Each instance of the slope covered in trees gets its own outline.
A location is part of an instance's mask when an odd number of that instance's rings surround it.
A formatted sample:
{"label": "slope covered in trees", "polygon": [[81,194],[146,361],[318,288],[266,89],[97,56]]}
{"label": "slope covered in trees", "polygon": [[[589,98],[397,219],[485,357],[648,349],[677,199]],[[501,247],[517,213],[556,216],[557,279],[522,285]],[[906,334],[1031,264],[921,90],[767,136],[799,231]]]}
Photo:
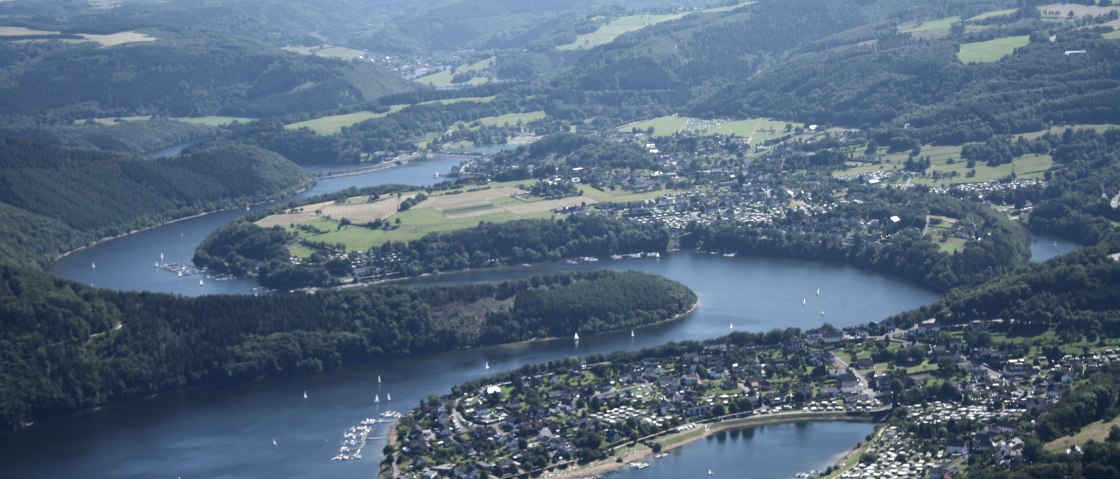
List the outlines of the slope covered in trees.
{"label": "slope covered in trees", "polygon": [[320,371],[363,360],[454,349],[551,336],[569,337],[573,332],[592,333],[647,324],[685,312],[696,302],[696,295],[679,283],[647,274],[606,272],[542,277],[512,283],[469,285],[444,288],[382,287],[329,291],[311,295],[177,297],[172,295],[96,290],[21,267],[0,264],[0,363],[5,365],[0,380],[0,429],[12,429],[22,422],[193,385],[235,383]]}
{"label": "slope covered in trees", "polygon": [[150,114],[187,117],[217,114],[255,117],[331,109],[364,102],[411,88],[405,80],[368,62],[346,62],[285,52],[278,48],[231,36],[208,35],[180,37],[170,34],[151,42],[125,44],[106,48],[84,45],[61,48],[33,43],[0,42],[0,56],[12,59],[0,73],[0,104],[7,115],[34,116],[66,121],[92,118]]}
{"label": "slope covered in trees", "polygon": [[256,148],[238,145],[222,145],[173,158],[153,159],[88,150],[63,148],[16,140],[0,140],[0,212],[7,220],[3,235],[9,240],[4,243],[8,260],[44,262],[62,251],[94,240],[190,215],[289,195],[310,182],[310,178],[295,165],[276,154]]}

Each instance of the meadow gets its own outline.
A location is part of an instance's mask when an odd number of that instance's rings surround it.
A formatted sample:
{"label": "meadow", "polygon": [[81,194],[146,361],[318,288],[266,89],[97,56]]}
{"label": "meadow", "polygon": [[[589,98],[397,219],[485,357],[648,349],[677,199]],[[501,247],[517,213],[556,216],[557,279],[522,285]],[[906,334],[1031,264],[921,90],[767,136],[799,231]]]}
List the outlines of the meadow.
{"label": "meadow", "polygon": [[963,63],[971,63],[994,62],[999,60],[1013,53],[1015,49],[1025,46],[1029,43],[1029,37],[1025,35],[998,38],[986,41],[971,43],[966,43],[961,45],[957,55],[958,59]]}

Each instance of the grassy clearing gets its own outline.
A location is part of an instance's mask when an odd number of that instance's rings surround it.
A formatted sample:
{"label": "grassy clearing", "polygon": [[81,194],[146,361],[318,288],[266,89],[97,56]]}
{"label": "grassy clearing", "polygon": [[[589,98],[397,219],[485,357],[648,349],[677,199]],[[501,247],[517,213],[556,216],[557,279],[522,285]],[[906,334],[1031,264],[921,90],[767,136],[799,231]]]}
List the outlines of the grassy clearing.
{"label": "grassy clearing", "polygon": [[1063,453],[1074,445],[1082,446],[1090,440],[1095,440],[1099,442],[1104,442],[1107,438],[1110,432],[1111,427],[1116,426],[1120,426],[1120,416],[1109,421],[1100,421],[1092,423],[1084,427],[1078,432],[1071,436],[1064,436],[1055,440],[1045,444],[1044,448],[1048,451],[1055,453]]}
{"label": "grassy clearing", "polygon": [[938,31],[943,30],[947,33],[951,25],[956,22],[960,21],[960,16],[953,16],[924,22],[917,24],[912,24],[904,26],[900,26],[898,30],[901,33],[910,33],[934,31]]}
{"label": "grassy clearing", "polygon": [[651,15],[635,15],[618,18],[603,25],[593,32],[579,35],[574,42],[557,47],[558,50],[572,50],[587,49],[606,44],[611,42],[623,34],[663,22],[681,18],[688,13],[679,13],[675,14]]}
{"label": "grassy clearing", "polygon": [[351,126],[360,122],[384,117],[397,112],[408,106],[406,105],[392,105],[387,112],[380,112],[362,111],[338,115],[332,115],[285,125],[285,128],[291,130],[306,127],[321,135],[331,135],[339,133],[345,127]]}
{"label": "grassy clearing", "polygon": [[329,45],[319,45],[310,47],[300,46],[287,46],[282,49],[291,52],[306,55],[310,55],[330,58],[349,59],[353,59],[365,55],[364,51],[344,47]]}
{"label": "grassy clearing", "polygon": [[545,118],[546,114],[542,111],[534,111],[523,113],[512,113],[496,116],[480,118],[477,122],[484,126],[493,126],[515,125],[519,123],[527,123]]}
{"label": "grassy clearing", "polygon": [[497,96],[490,96],[486,97],[468,97],[433,100],[422,102],[417,104],[418,106],[435,105],[448,105],[465,102],[489,103],[494,100]]}
{"label": "grassy clearing", "polygon": [[675,115],[668,115],[628,125],[617,128],[621,132],[629,132],[636,128],[641,131],[645,132],[652,126],[654,129],[654,135],[668,136],[681,130],[686,125],[686,119]]}
{"label": "grassy clearing", "polygon": [[1047,133],[1058,135],[1062,134],[1067,129],[1079,130],[1082,129],[1093,129],[1098,133],[1102,133],[1110,129],[1115,129],[1120,128],[1120,124],[1073,124],[1069,125],[1060,125],[1054,126],[1046,130],[1018,135],[1028,140],[1033,140]]}
{"label": "grassy clearing", "polygon": [[97,43],[102,47],[110,47],[128,43],[147,42],[151,42],[157,40],[157,38],[135,31],[125,31],[116,33],[103,35],[95,34],[78,34],[85,39]]}
{"label": "grassy clearing", "polygon": [[1013,53],[1014,49],[1025,46],[1029,43],[1029,36],[1016,36],[1004,37],[986,41],[980,42],[962,44],[957,55],[958,59],[963,63],[995,62]]}
{"label": "grassy clearing", "polygon": [[1114,40],[1120,40],[1120,29],[1114,29],[1113,31],[1103,34],[1102,37],[1103,39]]}
{"label": "grassy clearing", "polygon": [[210,115],[211,116],[195,117],[176,117],[174,120],[193,124],[218,127],[228,125],[236,122],[241,123],[247,123],[255,120],[251,118],[237,117]]}
{"label": "grassy clearing", "polygon": [[[931,166],[926,177],[911,177],[911,183],[932,186],[947,186],[955,184],[979,183],[1006,178],[1014,172],[1018,179],[1041,179],[1045,172],[1053,166],[1053,159],[1047,154],[1038,155],[1032,154],[1017,158],[1011,163],[990,167],[983,163],[975,163],[975,175],[969,177],[967,163],[960,156],[961,146],[927,146],[922,147],[920,156],[930,156]],[[841,176],[850,176],[862,174],[868,174],[879,171],[895,171],[901,173],[909,152],[901,152],[882,156],[882,163],[850,163],[848,170],[835,170],[834,175]],[[939,172],[944,175],[955,172],[958,176],[936,180],[931,177],[934,172]]]}
{"label": "grassy clearing", "polygon": [[978,15],[974,16],[970,18],[966,19],[966,22],[975,22],[983,20],[990,18],[1004,16],[1012,14],[1016,12],[1016,9],[1005,9],[1001,10],[991,11]]}
{"label": "grassy clearing", "polygon": [[0,26],[0,37],[17,36],[53,35],[57,35],[61,33],[60,31],[50,31],[36,30],[23,27],[11,26]]}
{"label": "grassy clearing", "polygon": [[647,192],[635,193],[623,190],[609,191],[611,190],[600,190],[587,185],[579,185],[579,189],[583,192],[583,196],[590,198],[598,202],[620,202],[641,201],[658,198],[675,193],[675,190],[659,190]]}
{"label": "grassy clearing", "polygon": [[[495,61],[495,57],[491,57],[463,67],[458,67],[433,73],[420,78],[416,79],[417,82],[433,86],[449,86],[453,85],[452,81],[454,74],[468,72],[480,72],[491,69]],[[464,84],[469,85],[475,85],[487,83],[489,80],[488,76],[477,75]]]}
{"label": "grassy clearing", "polygon": [[1120,10],[1120,6],[1103,6],[1087,5],[1068,3],[1061,3],[1059,4],[1052,4],[1038,7],[1041,13],[1044,18],[1054,18],[1065,19],[1069,17],[1069,12],[1073,12],[1073,17],[1095,16],[1106,15],[1113,10]]}

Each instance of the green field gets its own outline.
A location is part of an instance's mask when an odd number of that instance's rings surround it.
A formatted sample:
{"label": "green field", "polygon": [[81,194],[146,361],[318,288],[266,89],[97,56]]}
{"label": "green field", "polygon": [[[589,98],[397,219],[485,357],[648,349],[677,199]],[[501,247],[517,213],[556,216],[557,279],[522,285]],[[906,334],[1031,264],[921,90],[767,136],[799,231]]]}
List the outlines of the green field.
{"label": "green field", "polygon": [[1013,53],[1014,49],[1025,46],[1029,43],[1029,36],[1019,36],[1003,37],[987,41],[962,44],[957,55],[958,59],[963,63],[994,62]]}
{"label": "green field", "polygon": [[899,27],[898,31],[901,33],[911,33],[932,31],[939,30],[943,30],[947,32],[953,23],[960,21],[960,16],[953,16],[924,22],[916,25],[912,25],[904,27]]}
{"label": "green field", "polygon": [[[417,82],[433,86],[451,86],[454,73],[471,72],[479,72],[487,70],[491,68],[495,62],[495,58],[491,57],[464,67],[458,67],[433,73],[417,79]],[[489,78],[485,76],[476,76],[464,84],[469,85],[476,85],[489,82]]]}
{"label": "green field", "polygon": [[966,22],[975,22],[990,18],[1009,15],[1015,13],[1017,9],[1004,9],[1002,10],[990,11],[967,19]]}
{"label": "green field", "polygon": [[493,126],[515,125],[519,123],[527,123],[545,118],[546,114],[542,111],[534,111],[523,113],[512,113],[496,116],[481,118],[477,120],[481,125],[486,126],[495,127]]}
{"label": "green field", "polygon": [[629,132],[636,128],[644,133],[650,127],[654,127],[654,135],[668,136],[679,131],[685,126],[686,118],[681,117],[674,115],[669,115],[624,126],[617,129],[621,132]]}
{"label": "green field", "polygon": [[1102,38],[1111,40],[1115,40],[1120,39],[1120,30],[1116,29],[1113,29],[1115,30],[1109,32],[1102,35]]}
{"label": "green field", "polygon": [[627,16],[618,18],[603,25],[593,32],[579,35],[574,42],[557,47],[558,50],[575,50],[591,48],[609,43],[623,34],[663,22],[682,18],[686,13],[656,15],[648,14]]}
{"label": "green field", "polygon": [[357,58],[366,54],[363,51],[349,48],[329,45],[320,45],[312,47],[292,46],[284,47],[284,50],[305,55],[311,55],[330,58],[349,59]]}
{"label": "green field", "polygon": [[361,111],[345,114],[326,116],[315,119],[285,125],[286,129],[292,130],[306,127],[321,135],[332,135],[341,132],[342,128],[372,119],[381,118],[404,109],[408,105],[392,105],[388,111],[379,113],[368,111]]}
{"label": "green field", "polygon": [[1032,140],[1041,136],[1048,132],[1052,134],[1059,135],[1063,133],[1067,129],[1079,130],[1082,129],[1093,129],[1098,133],[1102,133],[1110,129],[1120,129],[1120,124],[1073,124],[1069,125],[1056,125],[1046,130],[1018,135],[1028,140]]}
{"label": "green field", "polygon": [[[1044,172],[1053,166],[1053,161],[1049,155],[1027,155],[1017,158],[1011,163],[990,167],[979,161],[975,166],[976,174],[971,178],[967,176],[967,163],[960,158],[961,146],[927,146],[922,147],[921,157],[930,156],[931,167],[926,173],[931,175],[935,170],[944,173],[956,172],[958,176],[951,178],[944,178],[935,181],[932,177],[912,177],[911,183],[932,186],[946,186],[954,184],[978,183],[1002,179],[1014,172],[1018,179],[1042,179]],[[834,175],[849,177],[860,174],[867,174],[879,171],[895,171],[902,172],[904,163],[908,157],[908,151],[884,155],[882,164],[866,163],[859,163],[845,170],[835,170]],[[950,158],[954,163],[949,163]]]}
{"label": "green field", "polygon": [[579,185],[579,189],[583,192],[583,195],[601,202],[620,202],[641,201],[658,198],[674,193],[674,190],[660,190],[638,193],[633,193],[628,191],[622,190],[611,191],[607,190],[600,190],[587,185]]}
{"label": "green field", "polygon": [[175,120],[187,123],[209,126],[224,126],[235,122],[246,123],[254,121],[252,118],[221,116],[215,116],[194,117],[176,117]]}

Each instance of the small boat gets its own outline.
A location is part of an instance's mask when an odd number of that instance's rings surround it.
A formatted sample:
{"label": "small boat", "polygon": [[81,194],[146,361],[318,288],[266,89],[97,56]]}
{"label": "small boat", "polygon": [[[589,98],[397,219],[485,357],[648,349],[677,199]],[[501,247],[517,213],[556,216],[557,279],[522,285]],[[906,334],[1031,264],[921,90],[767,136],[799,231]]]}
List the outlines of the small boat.
{"label": "small boat", "polygon": [[391,398],[391,394],[389,393],[387,393],[387,401],[391,401],[392,400]]}
{"label": "small boat", "polygon": [[816,293],[817,296],[821,295],[820,294],[820,288],[817,288]]}
{"label": "small boat", "polygon": [[182,270],[178,271],[178,277],[180,277],[180,279],[183,275],[182,271],[180,271]]}
{"label": "small boat", "polygon": [[712,469],[709,469],[707,473],[709,475],[714,475],[714,473]]}
{"label": "small boat", "polygon": [[92,269],[96,269],[96,265],[95,262],[91,262],[91,267]]}
{"label": "small boat", "polygon": [[633,338],[635,337],[635,333],[634,330],[631,330],[631,332],[630,337]]}
{"label": "small boat", "polygon": [[490,368],[490,366],[488,362],[489,361],[485,362],[485,369],[489,370]]}
{"label": "small boat", "polygon": [[272,440],[272,444],[275,448],[278,445],[276,440],[274,437]]}
{"label": "small boat", "polygon": [[199,286],[202,287],[204,286],[204,281],[205,280],[201,279],[199,281]]}
{"label": "small boat", "polygon": [[574,334],[574,341],[579,341],[580,338],[579,337],[578,332]]}
{"label": "small boat", "polygon": [[160,264],[157,260],[157,263],[156,261],[154,267],[158,269],[160,265]]}
{"label": "small boat", "polygon": [[375,394],[374,403],[378,403],[380,402],[379,395],[377,394]]}
{"label": "small boat", "polygon": [[377,377],[377,383],[380,384],[382,383],[381,377],[379,374]]}
{"label": "small boat", "polygon": [[308,399],[308,395],[306,390],[304,390],[303,393],[303,399]]}
{"label": "small boat", "polygon": [[162,251],[160,254],[160,261],[164,261],[164,254]]}
{"label": "small boat", "polygon": [[803,298],[802,303],[802,305],[806,305],[807,299],[805,298]]}
{"label": "small boat", "polygon": [[820,314],[822,317],[825,316],[825,312],[823,311],[822,310]]}
{"label": "small boat", "polygon": [[734,329],[733,323],[729,323],[729,330],[733,330],[733,327]]}
{"label": "small boat", "polygon": [[439,174],[440,173],[436,172],[435,171],[434,178],[439,178]]}

